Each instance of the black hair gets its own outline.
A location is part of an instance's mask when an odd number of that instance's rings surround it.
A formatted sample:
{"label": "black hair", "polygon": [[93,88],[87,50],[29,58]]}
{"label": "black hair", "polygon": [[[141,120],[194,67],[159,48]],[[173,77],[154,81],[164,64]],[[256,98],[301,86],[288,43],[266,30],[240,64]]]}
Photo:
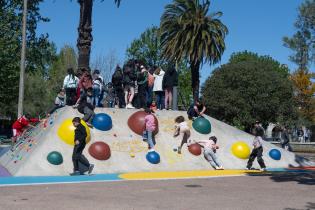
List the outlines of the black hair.
{"label": "black hair", "polygon": [[28,119],[31,119],[31,115],[28,113],[27,112],[24,116]]}
{"label": "black hair", "polygon": [[74,117],[72,121],[73,122],[81,123],[81,121],[80,117]]}
{"label": "black hair", "polygon": [[175,122],[177,123],[181,123],[185,121],[185,118],[183,116],[179,116],[175,118]]}
{"label": "black hair", "polygon": [[68,75],[72,76],[73,80],[75,78],[75,74],[73,68],[71,67],[67,69],[67,71]]}
{"label": "black hair", "polygon": [[89,88],[88,88],[86,92],[93,92],[93,88],[91,87]]}
{"label": "black hair", "polygon": [[94,74],[100,74],[100,71],[97,69],[95,69],[94,72]]}
{"label": "black hair", "polygon": [[212,136],[208,139],[211,140],[213,140],[216,145],[217,142],[217,137],[216,136]]}
{"label": "black hair", "polygon": [[154,111],[147,107],[146,107],[144,111],[149,114],[154,113]]}

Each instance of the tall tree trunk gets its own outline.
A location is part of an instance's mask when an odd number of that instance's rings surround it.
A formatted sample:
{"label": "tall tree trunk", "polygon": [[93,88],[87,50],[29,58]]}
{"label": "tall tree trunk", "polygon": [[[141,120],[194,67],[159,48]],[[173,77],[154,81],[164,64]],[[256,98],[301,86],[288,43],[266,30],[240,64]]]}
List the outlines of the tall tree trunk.
{"label": "tall tree trunk", "polygon": [[89,69],[90,54],[91,48],[91,44],[93,39],[92,34],[92,14],[93,0],[77,0],[80,5],[80,20],[78,29],[78,33],[77,46],[79,55],[78,60],[78,71],[82,73],[82,69]]}
{"label": "tall tree trunk", "polygon": [[200,66],[200,62],[199,61],[196,63],[192,63],[190,64],[192,80],[193,97],[194,101],[198,100],[199,98],[200,81],[200,75],[199,70]]}

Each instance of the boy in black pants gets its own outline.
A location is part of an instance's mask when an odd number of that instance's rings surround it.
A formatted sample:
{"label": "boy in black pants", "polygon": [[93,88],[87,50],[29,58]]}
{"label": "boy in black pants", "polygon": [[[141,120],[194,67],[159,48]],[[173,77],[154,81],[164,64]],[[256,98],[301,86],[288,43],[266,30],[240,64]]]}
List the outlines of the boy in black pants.
{"label": "boy in black pants", "polygon": [[92,98],[93,94],[93,90],[92,88],[88,88],[86,92],[82,93],[76,104],[72,107],[79,109],[77,110],[82,114],[84,114],[84,117],[82,118],[90,128],[93,128],[92,121],[95,115],[94,110],[93,100]]}
{"label": "boy in black pants", "polygon": [[72,121],[75,128],[76,127],[75,131],[75,135],[74,142],[75,144],[73,152],[72,159],[74,167],[74,172],[69,175],[75,176],[78,175],[82,175],[84,174],[80,172],[79,166],[79,162],[88,168],[88,174],[91,174],[92,170],[93,172],[94,165],[89,163],[89,162],[82,153],[86,145],[86,141],[87,133],[85,128],[81,123],[81,119],[78,117],[74,117]]}
{"label": "boy in black pants", "polygon": [[262,138],[260,135],[260,131],[259,133],[257,129],[255,129],[254,132],[255,137],[253,143],[253,147],[254,147],[250,155],[247,165],[246,169],[250,170],[252,167],[253,162],[257,156],[257,160],[261,168],[260,170],[263,171],[265,171],[266,167],[264,161],[262,157],[263,155]]}

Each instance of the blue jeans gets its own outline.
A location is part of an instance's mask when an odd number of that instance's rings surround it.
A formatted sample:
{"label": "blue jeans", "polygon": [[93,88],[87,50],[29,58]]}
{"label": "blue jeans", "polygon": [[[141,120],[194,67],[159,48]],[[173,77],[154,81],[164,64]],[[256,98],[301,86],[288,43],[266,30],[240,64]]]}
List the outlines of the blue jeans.
{"label": "blue jeans", "polygon": [[101,92],[99,87],[95,87],[94,85],[93,90],[93,100],[92,98],[94,105],[98,107],[99,105],[100,99],[99,101]]}
{"label": "blue jeans", "polygon": [[161,110],[164,109],[165,100],[164,91],[155,91],[156,97],[156,104],[157,108]]}
{"label": "blue jeans", "polygon": [[204,151],[204,155],[205,157],[213,168],[215,168],[221,166],[221,164],[218,159],[215,153],[212,149],[205,149]]}
{"label": "blue jeans", "polygon": [[152,131],[144,131],[143,134],[143,139],[147,141],[148,144],[150,149],[154,148],[155,142],[154,135]]}

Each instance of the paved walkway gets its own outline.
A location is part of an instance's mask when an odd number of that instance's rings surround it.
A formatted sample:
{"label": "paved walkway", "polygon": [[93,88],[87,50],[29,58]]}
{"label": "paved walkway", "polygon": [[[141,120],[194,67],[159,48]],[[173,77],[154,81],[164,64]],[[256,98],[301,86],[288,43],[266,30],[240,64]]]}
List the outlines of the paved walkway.
{"label": "paved walkway", "polygon": [[42,209],[48,210],[53,209],[119,209],[143,209],[147,210],[154,209],[231,209],[236,210],[243,209],[266,209],[270,210],[277,209],[315,209],[315,201],[314,197],[315,187],[315,174],[311,172],[275,172],[257,176],[222,177],[216,177],[201,179],[161,180],[107,182],[97,183],[65,184],[32,186],[20,186],[2,187],[0,191],[0,209],[8,210],[13,209],[17,210],[21,209],[25,210]]}

